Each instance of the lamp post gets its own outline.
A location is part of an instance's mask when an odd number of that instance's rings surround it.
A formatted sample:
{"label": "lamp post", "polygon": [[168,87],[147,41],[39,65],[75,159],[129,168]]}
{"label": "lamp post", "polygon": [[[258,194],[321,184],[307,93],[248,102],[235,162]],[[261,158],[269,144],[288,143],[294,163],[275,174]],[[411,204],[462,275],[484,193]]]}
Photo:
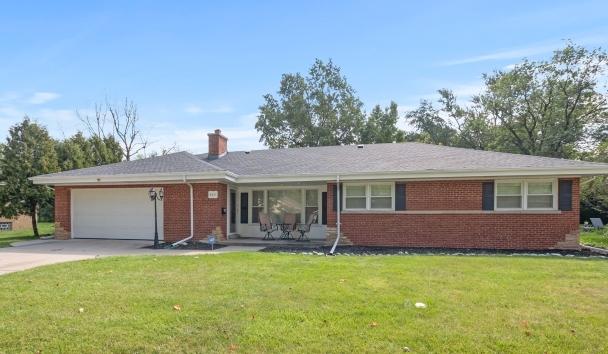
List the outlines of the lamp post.
{"label": "lamp post", "polygon": [[154,227],[155,231],[154,236],[154,248],[159,248],[158,228],[157,223],[157,202],[158,200],[162,201],[164,197],[164,191],[162,187],[158,191],[153,188],[149,189],[149,194],[150,200],[154,202]]}

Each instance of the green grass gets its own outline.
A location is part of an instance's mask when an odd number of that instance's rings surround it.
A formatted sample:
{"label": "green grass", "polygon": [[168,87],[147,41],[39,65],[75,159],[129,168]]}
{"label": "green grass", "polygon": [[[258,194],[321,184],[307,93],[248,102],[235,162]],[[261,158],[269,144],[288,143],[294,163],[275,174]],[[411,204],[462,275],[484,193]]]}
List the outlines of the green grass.
{"label": "green grass", "polygon": [[608,249],[608,229],[602,229],[604,230],[582,231],[580,233],[580,243],[582,244],[600,248]]}
{"label": "green grass", "polygon": [[[338,353],[359,352],[399,353],[407,346],[414,352],[532,352],[537,353],[608,352],[608,261],[600,259],[580,259],[553,257],[499,257],[400,256],[330,257],[278,254],[251,253],[170,257],[107,258],[49,266],[0,277],[0,351],[17,352],[206,352]],[[426,302],[428,309],[415,309],[414,302]]]}
{"label": "green grass", "polygon": [[[8,247],[11,243],[19,241],[24,241],[29,240],[36,239],[33,234],[33,230],[31,228],[27,228],[29,229],[6,231],[0,231],[0,247]],[[54,232],[54,224],[50,223],[40,222],[38,225],[39,233],[41,236],[48,235],[52,235]]]}

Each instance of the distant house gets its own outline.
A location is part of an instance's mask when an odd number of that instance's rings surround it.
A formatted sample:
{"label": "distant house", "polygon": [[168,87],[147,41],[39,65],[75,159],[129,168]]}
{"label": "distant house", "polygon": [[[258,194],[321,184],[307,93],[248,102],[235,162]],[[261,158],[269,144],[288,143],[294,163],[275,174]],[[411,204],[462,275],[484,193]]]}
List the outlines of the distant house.
{"label": "distant house", "polygon": [[218,130],[209,134],[209,149],[207,154],[194,155],[187,152],[33,177],[34,183],[55,186],[56,238],[102,238],[151,239],[153,234],[153,206],[147,194],[150,187],[164,188],[164,200],[159,206],[161,237],[166,241],[176,241],[191,235],[201,240],[214,231],[221,237],[264,237],[258,225],[260,213],[268,213],[279,223],[284,213],[295,213],[301,223],[313,212],[319,213],[318,222],[312,226],[311,238],[332,242],[336,236],[338,213],[343,241],[356,245],[504,249],[575,249],[579,247],[579,180],[581,176],[608,174],[608,164],[472,150],[416,143],[402,143],[228,152],[228,139]]}
{"label": "distant house", "polygon": [[[0,232],[4,231],[17,230],[31,228],[32,223],[31,222],[31,217],[26,215],[21,215],[17,217],[12,218],[8,218],[0,215]],[[5,185],[5,182],[0,182],[0,189]]]}

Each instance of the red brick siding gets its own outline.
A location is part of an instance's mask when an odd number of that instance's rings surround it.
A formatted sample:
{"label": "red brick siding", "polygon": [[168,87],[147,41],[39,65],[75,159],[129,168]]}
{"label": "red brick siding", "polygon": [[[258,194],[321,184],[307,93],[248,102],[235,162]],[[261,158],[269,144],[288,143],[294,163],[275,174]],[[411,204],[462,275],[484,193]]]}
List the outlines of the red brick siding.
{"label": "red brick siding", "polygon": [[69,239],[71,231],[71,189],[68,187],[55,187],[55,238],[60,239]]}
{"label": "red brick siding", "polygon": [[[71,228],[71,215],[70,198],[72,189],[85,188],[136,188],[163,187],[165,191],[163,224],[165,241],[176,241],[187,237],[190,233],[190,192],[187,184],[158,184],[148,185],[143,184],[139,185],[84,186],[55,187],[55,210],[56,238],[61,239],[70,238]],[[194,231],[195,239],[202,239],[218,226],[225,238],[226,226],[226,216],[221,214],[221,207],[226,207],[227,193],[227,188],[225,184],[219,183],[193,183],[194,201]],[[208,200],[208,190],[216,190],[220,193],[218,199]]]}
{"label": "red brick siding", "polygon": [[[222,236],[223,240],[226,236],[226,229],[227,215],[222,215],[222,208],[226,208],[227,204],[227,185],[220,183],[214,183],[212,184],[193,184],[194,190],[195,234],[196,239],[206,238],[217,226],[221,226]],[[208,191],[218,191],[219,195],[217,199],[208,199]]]}
{"label": "red brick siding", "polygon": [[[383,213],[341,213],[341,232],[355,245],[375,245],[414,247],[485,248],[502,249],[541,249],[560,248],[568,234],[578,234],[579,208],[579,178],[573,181],[573,211],[557,213],[515,213],[481,212],[481,181],[467,182],[458,181],[430,182],[408,182],[406,190],[409,211],[418,211],[429,210],[430,214],[412,214],[395,212]],[[332,185],[328,184],[328,225],[335,226],[337,216],[332,207],[333,193]],[[451,184],[463,194],[461,203],[456,194],[450,193],[450,198],[439,197],[436,193],[442,193]],[[469,194],[472,190],[479,198],[478,202],[472,201]],[[409,193],[414,192],[413,206],[417,209],[411,209]],[[424,201],[420,196],[423,190],[431,201]],[[461,210],[465,214],[455,214],[454,210]],[[445,210],[449,212],[434,214],[439,210]],[[455,208],[450,204],[458,204],[460,208]],[[440,199],[445,203],[441,208]]]}
{"label": "red brick siding", "polygon": [[426,182],[409,182],[406,186],[406,204],[408,210],[481,210],[482,198],[482,181],[430,181]]}

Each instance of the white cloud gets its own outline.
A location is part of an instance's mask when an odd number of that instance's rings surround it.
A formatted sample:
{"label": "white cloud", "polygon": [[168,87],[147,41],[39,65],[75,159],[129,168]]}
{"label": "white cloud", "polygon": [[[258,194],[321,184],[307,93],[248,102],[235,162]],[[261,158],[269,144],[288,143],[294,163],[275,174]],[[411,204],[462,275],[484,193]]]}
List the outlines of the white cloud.
{"label": "white cloud", "polygon": [[230,121],[230,126],[205,123],[201,126],[186,127],[175,123],[169,123],[165,121],[157,123],[150,121],[144,129],[151,142],[148,151],[159,151],[164,147],[168,147],[176,144],[179,150],[184,150],[193,153],[203,153],[208,151],[208,139],[207,134],[219,128],[225,136],[229,138],[228,145],[229,151],[251,150],[262,149],[266,148],[259,141],[259,134],[254,128],[257,117],[257,112],[241,115]]}
{"label": "white cloud", "polygon": [[515,49],[499,51],[465,58],[442,62],[440,65],[445,66],[450,66],[494,60],[521,59],[530,56],[542,54],[551,52],[558,48],[562,45],[558,43],[552,43],[550,44],[538,45]]}
{"label": "white cloud", "polygon": [[473,83],[457,85],[453,86],[452,91],[457,98],[465,98],[480,94],[486,86],[480,82],[478,83]]}
{"label": "white cloud", "polygon": [[234,108],[228,105],[221,105],[213,107],[207,107],[195,104],[189,104],[184,108],[184,112],[194,115],[201,114],[221,114],[230,113],[234,112]]}
{"label": "white cloud", "polygon": [[185,112],[191,114],[198,114],[202,113],[203,110],[202,107],[195,105],[189,105],[184,108],[184,110]]}
{"label": "white cloud", "polygon": [[[158,150],[162,147],[171,146],[175,143],[179,146],[180,150],[185,150],[194,153],[203,153],[208,151],[208,138],[207,134],[216,130],[212,127],[198,127],[191,129],[177,129],[160,134],[153,134],[150,139],[153,143],[149,150],[151,151]],[[229,151],[264,149],[263,144],[259,142],[259,134],[255,129],[237,128],[227,128],[222,130],[222,134],[228,138],[228,147]]]}
{"label": "white cloud", "polygon": [[36,92],[28,99],[27,100],[28,103],[36,105],[43,104],[54,100],[60,97],[61,96],[57,93],[51,92]]}

